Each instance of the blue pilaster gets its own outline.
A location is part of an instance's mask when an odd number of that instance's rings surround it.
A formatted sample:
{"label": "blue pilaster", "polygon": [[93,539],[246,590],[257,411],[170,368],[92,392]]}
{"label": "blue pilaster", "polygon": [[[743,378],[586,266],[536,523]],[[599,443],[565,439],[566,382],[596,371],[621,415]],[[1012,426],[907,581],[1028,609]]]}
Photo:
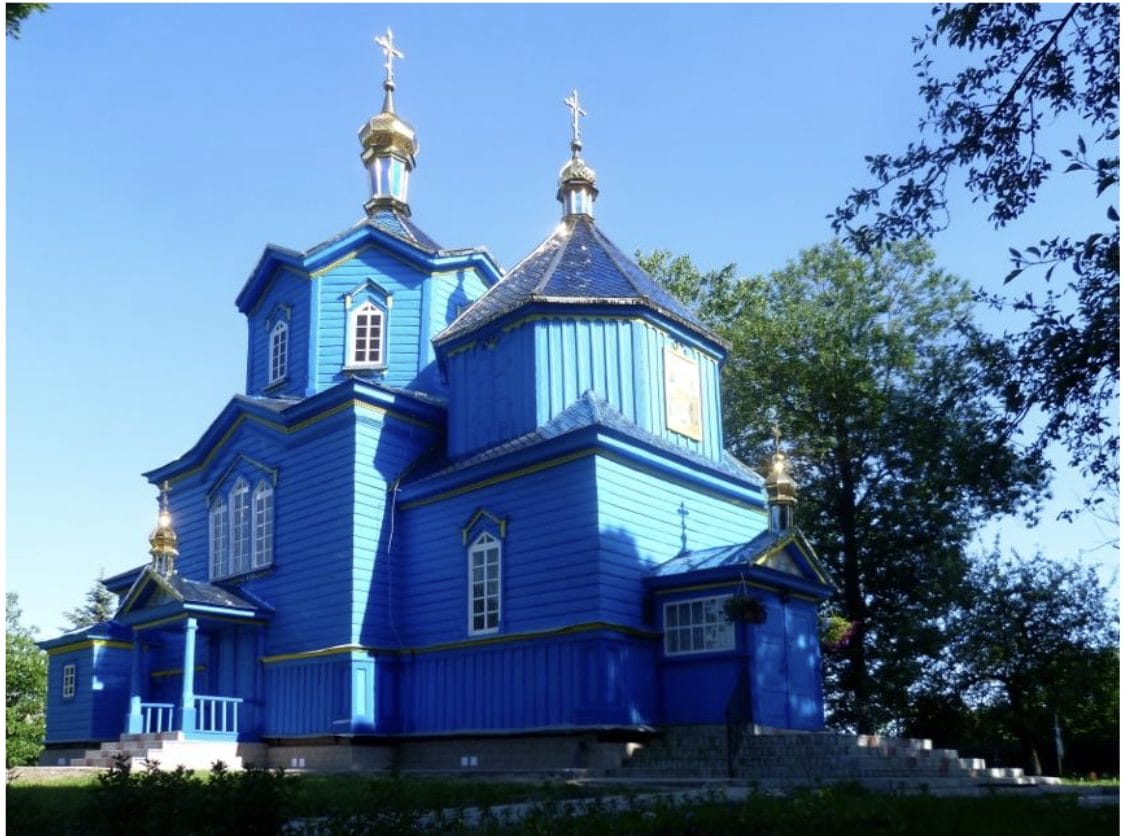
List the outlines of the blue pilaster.
{"label": "blue pilaster", "polygon": [[195,650],[197,627],[197,620],[193,618],[188,618],[185,623],[184,634],[184,653],[180,718],[180,729],[186,733],[196,730],[196,719],[194,687]]}

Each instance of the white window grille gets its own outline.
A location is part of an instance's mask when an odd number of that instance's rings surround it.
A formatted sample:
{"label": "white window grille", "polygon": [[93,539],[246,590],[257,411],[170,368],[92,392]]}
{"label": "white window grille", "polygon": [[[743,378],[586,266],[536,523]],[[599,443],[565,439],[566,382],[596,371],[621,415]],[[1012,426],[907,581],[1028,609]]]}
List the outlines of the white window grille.
{"label": "white window grille", "polygon": [[270,368],[269,383],[274,384],[283,380],[287,373],[288,347],[288,325],[283,321],[278,321],[270,332]]}
{"label": "white window grille", "polygon": [[62,682],[62,697],[65,699],[70,699],[74,697],[76,692],[76,668],[75,664],[68,664],[63,667]]}
{"label": "white window grille", "polygon": [[664,604],[664,647],[666,655],[732,650],[735,646],[734,624],[728,619],[724,607],[725,602],[731,595],[691,599]]}
{"label": "white window grille", "polygon": [[254,492],[253,503],[254,529],[252,566],[256,568],[272,564],[273,538],[273,490],[264,482],[260,482]]}
{"label": "white window grille", "polygon": [[500,591],[501,545],[497,539],[488,533],[482,533],[469,548],[469,633],[486,633],[498,630],[500,615]]}

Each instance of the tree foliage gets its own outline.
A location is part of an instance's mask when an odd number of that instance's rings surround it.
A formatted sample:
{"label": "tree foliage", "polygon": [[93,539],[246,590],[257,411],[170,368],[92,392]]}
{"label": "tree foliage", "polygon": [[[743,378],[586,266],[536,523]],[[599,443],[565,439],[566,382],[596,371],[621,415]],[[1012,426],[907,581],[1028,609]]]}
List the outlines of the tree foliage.
{"label": "tree foliage", "polygon": [[966,579],[967,595],[949,617],[949,642],[932,671],[928,691],[961,699],[970,709],[990,709],[1002,728],[1024,745],[1028,766],[1040,774],[1043,751],[1052,751],[1052,729],[1056,712],[1069,732],[1111,740],[1119,737],[1119,661],[1117,628],[1094,570],[1037,556],[1028,560],[1015,555],[1005,558],[997,550],[974,560]]}
{"label": "tree foliage", "polygon": [[45,703],[47,683],[47,667],[46,654],[37,647],[33,638],[33,629],[21,624],[21,613],[16,593],[6,593],[6,643],[5,670],[6,692],[6,767],[36,763],[43,744],[45,733]]}
{"label": "tree foliage", "polygon": [[833,724],[870,732],[903,715],[909,688],[942,645],[940,618],[958,593],[965,568],[964,545],[980,520],[1024,506],[1043,487],[1045,470],[1038,456],[1019,450],[1004,433],[1003,417],[994,405],[1002,381],[990,359],[1005,354],[1005,347],[982,336],[969,317],[970,293],[961,281],[934,267],[932,251],[919,241],[856,257],[838,243],[817,247],[768,277],[736,278],[734,266],[702,275],[687,258],[657,252],[640,260],[644,267],[696,310],[702,319],[733,344],[723,372],[726,443],[734,453],[751,463],[765,462],[773,421],[779,423],[801,491],[799,522],[844,587],[835,605],[854,628],[827,670]]}
{"label": "tree foliage", "polygon": [[22,22],[33,13],[45,11],[49,5],[45,3],[7,3],[6,8],[6,30],[8,36],[18,39],[21,33]]}
{"label": "tree foliage", "polygon": [[105,573],[101,573],[85,597],[85,603],[81,606],[64,614],[70,625],[63,630],[75,630],[95,625],[112,619],[117,609],[117,597],[106,588],[103,582]]}
{"label": "tree foliage", "polygon": [[[861,250],[891,241],[931,236],[948,225],[948,197],[962,174],[967,193],[990,208],[990,220],[999,228],[1021,217],[1037,199],[1046,180],[1060,169],[1089,178],[1090,200],[1104,202],[1105,221],[1095,229],[1066,230],[1064,213],[1058,213],[1058,234],[1009,252],[1014,265],[1004,282],[1014,281],[1028,266],[1044,269],[1045,287],[1028,293],[1024,276],[1016,299],[980,292],[989,302],[1029,313],[1030,325],[1018,338],[1010,369],[1012,381],[1003,394],[1014,423],[1038,407],[1046,420],[1037,444],[1064,443],[1074,464],[1105,487],[1118,479],[1119,430],[1108,416],[1119,390],[1119,219],[1117,211],[1119,176],[1119,5],[1108,3],[1043,6],[1036,4],[996,4],[940,5],[933,8],[935,21],[914,41],[920,89],[927,110],[920,124],[921,138],[899,154],[875,154],[866,159],[875,184],[855,190],[834,213],[833,226]],[[1063,114],[1083,125],[1070,148],[1053,151],[1051,130]],[[968,61],[945,73],[940,65],[950,54]],[[1067,275],[1063,283],[1052,282],[1055,269],[1064,264]]]}

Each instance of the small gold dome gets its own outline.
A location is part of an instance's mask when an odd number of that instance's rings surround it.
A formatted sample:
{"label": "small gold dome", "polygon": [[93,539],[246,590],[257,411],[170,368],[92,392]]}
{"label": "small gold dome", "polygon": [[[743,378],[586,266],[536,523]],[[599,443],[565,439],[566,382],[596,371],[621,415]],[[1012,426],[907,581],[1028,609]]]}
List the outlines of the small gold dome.
{"label": "small gold dome", "polygon": [[370,119],[359,131],[359,139],[363,148],[361,156],[364,164],[368,164],[372,158],[390,153],[396,155],[413,164],[419,148],[415,130],[391,110],[384,110]]}
{"label": "small gold dome", "polygon": [[786,471],[787,457],[778,449],[772,456],[772,466],[765,483],[766,490],[770,503],[781,504],[796,504],[796,483]]}
{"label": "small gold dome", "polygon": [[169,485],[166,481],[162,488],[160,500],[160,510],[156,527],[152,531],[149,536],[150,549],[149,553],[152,558],[152,567],[165,574],[174,574],[174,562],[178,555],[178,537],[172,526],[167,497]]}
{"label": "small gold dome", "polygon": [[594,186],[596,177],[595,171],[579,156],[575,155],[565,163],[559,172],[559,186],[576,181],[584,181]]}

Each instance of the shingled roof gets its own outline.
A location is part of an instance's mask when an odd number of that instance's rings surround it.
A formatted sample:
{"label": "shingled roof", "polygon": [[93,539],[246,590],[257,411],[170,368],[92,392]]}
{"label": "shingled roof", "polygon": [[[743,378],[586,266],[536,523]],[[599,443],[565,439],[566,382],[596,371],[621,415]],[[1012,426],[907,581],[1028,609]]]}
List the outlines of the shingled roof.
{"label": "shingled roof", "polygon": [[603,234],[588,215],[570,215],[564,218],[555,232],[466,310],[433,341],[441,344],[470,333],[506,314],[533,303],[585,305],[638,305],[650,308],[716,344],[726,346],[725,342],[706,328],[688,308],[666,291]]}

